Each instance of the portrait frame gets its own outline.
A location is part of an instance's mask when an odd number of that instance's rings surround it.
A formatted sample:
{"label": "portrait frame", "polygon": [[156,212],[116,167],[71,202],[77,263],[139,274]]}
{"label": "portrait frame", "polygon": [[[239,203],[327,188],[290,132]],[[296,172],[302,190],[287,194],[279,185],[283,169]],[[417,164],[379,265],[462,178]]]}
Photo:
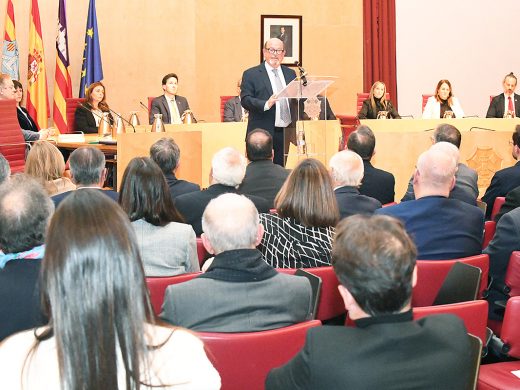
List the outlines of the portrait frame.
{"label": "portrait frame", "polygon": [[260,57],[260,61],[263,62],[263,50],[264,44],[268,39],[276,37],[281,39],[284,43],[286,52],[282,64],[289,66],[295,66],[295,62],[297,61],[302,65],[302,16],[294,15],[261,15]]}

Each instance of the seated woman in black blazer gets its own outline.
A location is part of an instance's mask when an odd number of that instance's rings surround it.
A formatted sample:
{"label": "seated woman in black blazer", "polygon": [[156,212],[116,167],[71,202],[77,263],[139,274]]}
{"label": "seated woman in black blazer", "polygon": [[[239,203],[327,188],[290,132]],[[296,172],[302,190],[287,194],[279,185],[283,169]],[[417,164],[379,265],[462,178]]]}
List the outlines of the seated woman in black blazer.
{"label": "seated woman in black blazer", "polygon": [[108,113],[109,120],[111,125],[113,124],[113,119],[110,113],[109,107],[106,102],[105,87],[101,82],[93,82],[88,88],[85,95],[86,99],[86,103],[77,107],[75,113],[75,128],[77,131],[81,131],[85,133],[97,133],[99,124],[102,119],[104,113]]}
{"label": "seated woman in black blazer", "polygon": [[23,87],[21,83],[17,80],[12,80],[15,88],[15,99],[17,103],[17,115],[20,127],[25,130],[29,130],[34,132],[38,132],[38,128],[36,123],[25,108],[20,105],[23,99]]}
{"label": "seated woman in black blazer", "polygon": [[381,111],[387,111],[387,118],[400,119],[401,118],[397,111],[393,106],[391,101],[386,99],[386,87],[384,83],[380,81],[376,81],[371,88],[368,99],[364,101],[361,109],[358,115],[358,119],[378,119],[378,113]]}

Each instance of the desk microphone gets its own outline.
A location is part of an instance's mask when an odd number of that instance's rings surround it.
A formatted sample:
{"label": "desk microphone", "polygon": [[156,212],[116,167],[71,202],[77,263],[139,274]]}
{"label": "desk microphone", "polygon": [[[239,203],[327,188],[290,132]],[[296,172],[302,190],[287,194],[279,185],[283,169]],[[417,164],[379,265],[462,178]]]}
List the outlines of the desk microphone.
{"label": "desk microphone", "polygon": [[112,125],[104,116],[100,115],[94,111],[89,107],[84,104],[86,103],[79,103],[78,106],[85,110],[89,111],[91,113],[95,116],[99,118],[105,122],[108,123],[109,126],[113,126]]}
{"label": "desk microphone", "polygon": [[463,116],[463,118],[479,118],[479,116],[477,115],[471,115],[467,116]]}
{"label": "desk microphone", "polygon": [[495,129],[486,128],[475,126],[472,127],[468,130],[471,131],[474,129],[478,130],[493,131],[498,131]]}
{"label": "desk microphone", "polygon": [[308,83],[307,82],[306,76],[307,74],[303,67],[302,68],[299,62],[300,61],[295,61],[294,65],[295,64],[298,68],[300,73],[300,79],[302,82],[303,86],[307,86]]}
{"label": "desk microphone", "polygon": [[135,127],[131,122],[127,120],[119,114],[112,110],[113,109],[108,108],[110,112],[111,113],[122,120],[124,122],[130,125],[135,133],[136,133],[136,131]]}
{"label": "desk microphone", "polygon": [[143,102],[139,101],[140,105],[149,113],[149,109],[148,108]]}

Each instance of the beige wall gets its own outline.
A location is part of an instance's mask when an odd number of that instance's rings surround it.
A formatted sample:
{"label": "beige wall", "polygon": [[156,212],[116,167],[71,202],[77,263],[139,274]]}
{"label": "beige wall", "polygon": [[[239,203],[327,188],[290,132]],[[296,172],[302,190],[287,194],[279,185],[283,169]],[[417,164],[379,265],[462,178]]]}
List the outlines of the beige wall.
{"label": "beige wall", "polygon": [[[139,110],[139,100],[146,102],[147,97],[161,94],[161,77],[172,70],[180,76],[180,94],[186,96],[197,118],[209,121],[219,121],[219,95],[234,95],[236,82],[246,68],[256,65],[259,61],[260,14],[303,15],[303,65],[310,75],[338,75],[338,80],[328,93],[335,113],[355,113],[355,93],[362,89],[362,2],[358,0],[326,0],[319,2],[284,0],[266,0],[259,2],[228,0],[98,0],[96,6],[104,76],[108,101],[112,108],[127,116],[130,110]],[[88,0],[68,0],[67,5],[71,74],[74,97],[78,92],[87,12]],[[55,40],[58,0],[39,0],[49,87],[49,98],[52,105],[55,61]],[[16,31],[20,54],[21,79],[26,80],[29,19],[29,1],[14,0]],[[0,32],[3,38],[5,13],[7,0],[0,0]],[[147,113],[140,111],[140,118],[143,123]]]}

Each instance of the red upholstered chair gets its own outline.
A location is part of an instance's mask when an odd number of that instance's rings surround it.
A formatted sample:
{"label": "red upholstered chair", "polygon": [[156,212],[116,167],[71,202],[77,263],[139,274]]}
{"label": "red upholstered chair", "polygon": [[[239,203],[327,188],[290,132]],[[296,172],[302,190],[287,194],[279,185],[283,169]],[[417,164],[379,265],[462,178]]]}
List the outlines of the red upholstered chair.
{"label": "red upholstered chair", "polygon": [[418,260],[417,263],[418,272],[417,277],[417,283],[413,290],[412,297],[412,307],[432,306],[432,305],[443,282],[454,263],[458,261],[480,268],[482,272],[481,279],[479,296],[482,297],[487,287],[489,268],[489,256],[484,254],[458,259],[450,260]]}
{"label": "red upholstered chair", "polygon": [[76,131],[75,124],[75,112],[78,106],[86,102],[86,98],[65,98],[66,106],[66,119],[67,129],[66,133],[73,133]]}
{"label": "red upholstered chair", "polygon": [[221,122],[224,122],[224,110],[226,102],[231,99],[235,97],[236,96],[220,96],[220,112]]}
{"label": "red upholstered chair", "polygon": [[493,220],[494,220],[496,215],[499,213],[502,206],[505,202],[505,197],[496,197],[493,206],[490,219]]}
{"label": "red upholstered chair", "polygon": [[194,272],[168,277],[147,277],[146,280],[147,286],[149,290],[152,307],[155,314],[158,315],[160,314],[164,298],[166,288],[170,285],[181,283],[192,279],[200,275],[200,272]]}
{"label": "red upholstered chair", "polygon": [[430,94],[423,94],[422,97],[422,112],[424,112],[425,107],[429,98],[434,95]]}
{"label": "red upholstered chair", "polygon": [[246,333],[207,333],[201,332],[197,334],[205,344],[208,356],[221,376],[222,384],[222,389],[240,389],[257,390],[264,389],[264,384],[268,373],[271,369],[285,364],[299,352],[305,343],[307,330],[321,325],[321,321],[313,320],[282,328],[265,331]]}
{"label": "red upholstered chair", "polygon": [[151,96],[153,97],[148,97],[147,99],[148,107],[148,111],[150,114],[151,110],[151,107],[153,99],[155,99],[155,97]]}
{"label": "red upholstered chair", "polygon": [[26,144],[17,118],[16,100],[0,100],[0,152],[6,159],[9,162],[11,173],[24,172]]}
{"label": "red upholstered chair", "polygon": [[482,246],[482,249],[486,248],[495,235],[496,229],[496,222],[494,221],[485,221],[484,230],[484,234]]}
{"label": "red upholstered chair", "polygon": [[336,118],[339,119],[342,132],[342,137],[338,150],[344,150],[347,145],[347,141],[350,134],[355,131],[355,130],[359,124],[359,120],[358,120],[357,116],[341,114],[336,114]]}
{"label": "red upholstered chair", "polygon": [[520,296],[520,251],[514,251],[511,255],[507,270],[505,279],[505,283],[508,287],[510,289],[509,294],[510,297]]}
{"label": "red upholstered chair", "polygon": [[208,254],[202,242],[202,238],[198,237],[196,239],[197,248],[197,252],[199,263],[199,265],[201,268]]}

